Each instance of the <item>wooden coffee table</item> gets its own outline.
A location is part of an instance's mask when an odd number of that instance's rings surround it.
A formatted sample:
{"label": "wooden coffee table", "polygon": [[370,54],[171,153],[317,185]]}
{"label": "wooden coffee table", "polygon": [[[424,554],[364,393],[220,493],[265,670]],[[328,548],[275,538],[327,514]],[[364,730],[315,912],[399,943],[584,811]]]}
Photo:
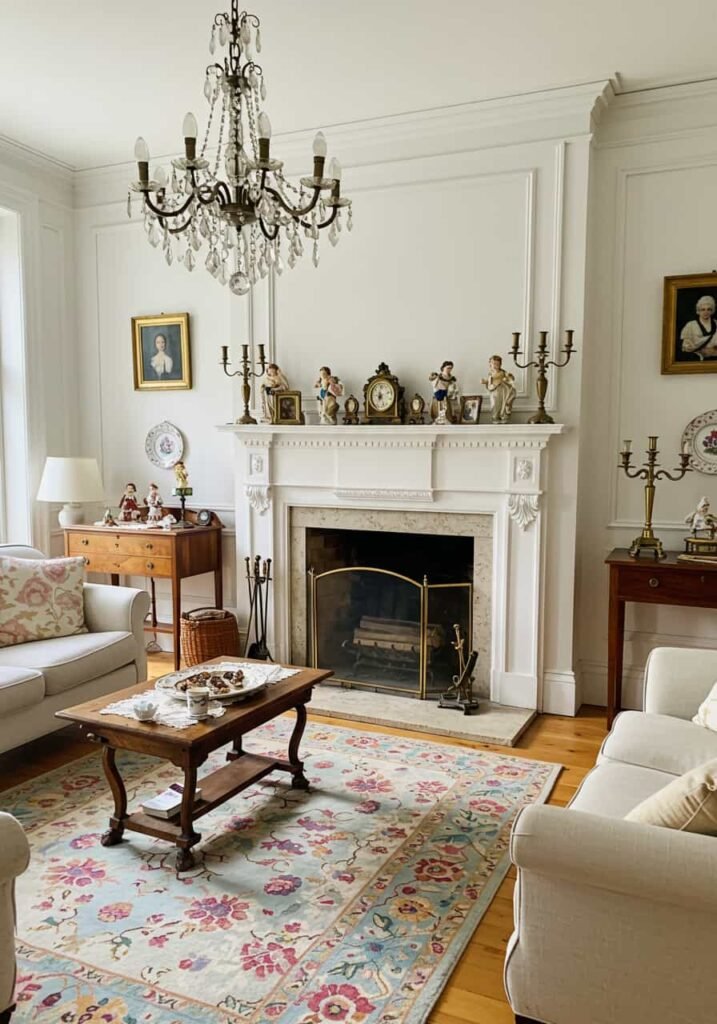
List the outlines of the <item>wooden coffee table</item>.
{"label": "wooden coffee table", "polygon": [[[257,696],[229,706],[222,717],[208,719],[182,730],[152,722],[141,722],[115,715],[103,715],[99,712],[110,703],[144,693],[152,684],[145,682],[58,712],[57,717],[77,723],[102,745],[103,768],[114,799],[114,810],[109,829],[101,838],[106,847],[121,843],[125,829],[170,841],[178,847],[176,866],[178,871],[188,870],[194,862],[192,849],[202,838],[193,828],[193,822],[276,769],[292,773],[292,788],[307,789],[308,784],[299,755],[299,747],[307,719],[306,704],[310,701],[313,686],[332,675],[332,671],[301,668],[298,674],[271,685]],[[167,760],[184,771],[183,801],[179,814],[166,821],[137,811],[128,815],[126,789],[115,760],[117,749],[131,750]],[[288,746],[288,760],[243,752],[242,740],[247,733],[292,708],[296,713],[296,721]],[[202,798],[194,803],[198,769],[213,751],[231,741],[233,748],[227,755],[228,763],[201,779]],[[223,657],[214,661],[243,660]]]}

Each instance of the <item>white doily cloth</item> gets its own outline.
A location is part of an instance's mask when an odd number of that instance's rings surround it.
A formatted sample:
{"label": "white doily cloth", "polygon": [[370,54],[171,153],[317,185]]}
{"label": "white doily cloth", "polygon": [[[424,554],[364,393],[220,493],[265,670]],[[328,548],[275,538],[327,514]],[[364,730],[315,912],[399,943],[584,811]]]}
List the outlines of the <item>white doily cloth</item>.
{"label": "white doily cloth", "polygon": [[[152,721],[174,728],[183,729],[197,724],[197,720],[190,718],[185,703],[173,697],[159,687],[144,692],[133,697],[114,702],[101,709],[100,714],[113,714],[136,720],[140,720],[134,708],[135,703],[140,697],[155,702],[158,706]],[[246,681],[250,683],[271,683],[280,681],[298,673],[300,669],[288,669],[278,665],[237,662],[234,666],[242,669]],[[211,701],[209,705],[209,718],[219,718],[225,714],[227,708],[218,701]],[[199,665],[194,667],[194,671],[201,671],[203,666]]]}

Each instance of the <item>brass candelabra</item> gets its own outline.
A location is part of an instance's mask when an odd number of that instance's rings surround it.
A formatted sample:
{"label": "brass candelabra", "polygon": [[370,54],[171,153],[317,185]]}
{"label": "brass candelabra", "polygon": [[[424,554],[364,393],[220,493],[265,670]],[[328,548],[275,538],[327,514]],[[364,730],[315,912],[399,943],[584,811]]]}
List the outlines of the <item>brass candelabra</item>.
{"label": "brass candelabra", "polygon": [[548,384],[546,369],[549,365],[558,368],[566,366],[575,350],[573,346],[573,330],[566,330],[566,342],[563,352],[566,357],[563,363],[548,359],[550,354],[547,345],[548,331],[540,331],[540,338],[535,360],[520,364],[517,357],[522,354],[519,347],[520,343],[520,332],[513,332],[513,339],[511,352],[515,365],[520,368],[536,367],[537,371],[536,388],[539,405],[537,412],[529,419],[528,423],[536,424],[553,423],[552,417],[545,411],[545,400]]}
{"label": "brass candelabra", "polygon": [[241,368],[236,371],[230,371],[226,368],[231,365],[228,358],[228,345],[221,346],[222,356],[221,361],[225,374],[230,377],[237,376],[242,376],[242,398],[244,406],[243,414],[236,422],[243,425],[249,425],[258,423],[250,414],[251,386],[250,382],[252,377],[258,378],[262,376],[266,369],[266,362],[263,344],[259,344],[259,370],[254,370],[248,352],[249,344],[242,344],[242,355],[240,363]]}
{"label": "brass candelabra", "polygon": [[663,559],[665,555],[662,543],[654,534],[652,524],[656,481],[663,479],[678,481],[693,468],[689,465],[690,453],[683,449],[680,455],[680,466],[674,470],[674,474],[664,469],[658,469],[657,457],[659,453],[657,446],[658,436],[648,436],[647,459],[640,468],[631,471],[630,466],[632,454],[631,450],[632,440],[623,440],[623,448],[620,454],[620,467],[630,479],[645,479],[645,520],[641,535],[632,542],[629,553],[632,557],[639,557],[642,551],[650,551],[656,559]]}

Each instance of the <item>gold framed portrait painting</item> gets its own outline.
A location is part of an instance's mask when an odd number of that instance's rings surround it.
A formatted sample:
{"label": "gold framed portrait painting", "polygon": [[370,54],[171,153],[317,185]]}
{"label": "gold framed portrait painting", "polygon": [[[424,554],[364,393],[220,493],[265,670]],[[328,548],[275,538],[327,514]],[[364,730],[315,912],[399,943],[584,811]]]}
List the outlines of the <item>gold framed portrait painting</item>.
{"label": "gold framed portrait painting", "polygon": [[662,359],[661,373],[668,374],[717,373],[717,272],[707,274],[667,276],[664,280]]}
{"label": "gold framed portrait painting", "polygon": [[271,396],[273,410],[272,423],[276,425],[304,425],[304,416],[302,410],[302,396],[299,390],[278,391]]}
{"label": "gold framed portrait painting", "polygon": [[132,318],[132,335],[134,382],[135,390],[173,390],[192,389],[189,324],[189,313],[177,313]]}

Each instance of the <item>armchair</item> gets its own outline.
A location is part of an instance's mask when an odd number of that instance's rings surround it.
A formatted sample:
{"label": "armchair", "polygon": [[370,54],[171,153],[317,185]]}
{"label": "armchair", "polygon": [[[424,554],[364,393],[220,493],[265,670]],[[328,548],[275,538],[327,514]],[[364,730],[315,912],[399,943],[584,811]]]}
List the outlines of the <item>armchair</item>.
{"label": "armchair", "polygon": [[15,931],[15,918],[14,895],[15,878],[26,870],[30,857],[29,845],[21,825],[15,818],[8,814],[0,812],[0,1024],[8,1024],[14,1008],[14,993],[16,974],[15,947],[14,937]]}
{"label": "armchair", "polygon": [[664,648],[652,651],[645,671],[645,712],[622,712],[604,743],[595,768],[588,775],[568,808],[530,806],[515,819],[510,854],[519,871],[514,900],[515,928],[504,965],[506,990],[518,1022],[548,1024],[677,1024],[709,1024],[714,1018],[717,982],[712,962],[717,908],[717,839],[623,820],[630,809],[681,774],[717,756],[717,734],[690,722],[717,678],[717,651]]}

